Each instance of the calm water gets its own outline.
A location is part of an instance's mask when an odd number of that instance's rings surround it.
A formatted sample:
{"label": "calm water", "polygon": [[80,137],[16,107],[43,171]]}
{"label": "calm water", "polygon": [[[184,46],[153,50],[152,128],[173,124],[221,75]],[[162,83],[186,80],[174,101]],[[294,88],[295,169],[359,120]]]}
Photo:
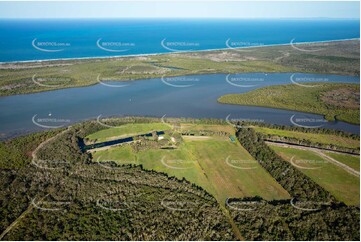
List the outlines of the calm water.
{"label": "calm water", "polygon": [[176,78],[152,79],[135,81],[124,83],[111,82],[106,83],[120,87],[112,87],[101,84],[88,87],[66,89],[42,93],[4,97],[0,97],[0,132],[3,138],[26,132],[32,132],[47,129],[38,126],[48,126],[47,128],[66,125],[83,120],[94,119],[101,115],[99,119],[109,116],[126,116],[131,115],[160,117],[164,115],[171,117],[215,118],[224,119],[228,116],[228,120],[241,119],[288,125],[300,125],[310,127],[318,126],[352,132],[359,133],[359,126],[340,122],[331,123],[323,121],[323,116],[291,111],[267,108],[219,104],[216,99],[222,95],[230,93],[243,93],[263,86],[281,84],[289,84],[293,82],[300,85],[307,85],[311,81],[327,82],[360,83],[359,77],[284,73],[280,74],[254,73],[250,74],[229,75],[221,74],[189,76]]}
{"label": "calm water", "polygon": [[[126,137],[128,138],[123,138],[114,140],[97,143],[89,145],[81,145],[81,148],[82,150],[86,150],[98,148],[109,146],[113,146],[113,145],[125,143],[133,141],[135,139],[132,137]],[[149,133],[145,134],[138,135],[136,136],[148,137],[152,137],[153,134],[152,133]],[[157,136],[162,135],[166,133],[163,131],[156,131]]]}
{"label": "calm water", "polygon": [[356,38],[360,37],[360,26],[358,20],[215,20],[202,20],[140,19],[126,20],[0,20],[0,62],[68,58],[114,56],[156,53],[164,53],[174,51],[183,51],[227,48],[226,40],[229,40],[228,45],[232,47],[243,47],[278,44],[288,44],[293,38],[295,42],[303,42],[333,40]]}

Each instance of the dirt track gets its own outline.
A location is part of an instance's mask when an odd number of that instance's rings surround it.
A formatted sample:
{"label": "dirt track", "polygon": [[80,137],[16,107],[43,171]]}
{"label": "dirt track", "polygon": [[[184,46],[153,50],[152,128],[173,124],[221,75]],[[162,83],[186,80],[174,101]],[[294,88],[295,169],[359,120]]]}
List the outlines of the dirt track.
{"label": "dirt track", "polygon": [[[360,176],[360,172],[338,161],[322,152],[323,150],[315,148],[300,146],[296,145],[286,144],[271,142],[268,141],[265,143],[269,144],[282,147],[286,147],[315,152],[317,154],[328,161],[341,168],[348,172],[352,175],[359,177]],[[335,153],[339,153],[340,152],[332,151]]]}

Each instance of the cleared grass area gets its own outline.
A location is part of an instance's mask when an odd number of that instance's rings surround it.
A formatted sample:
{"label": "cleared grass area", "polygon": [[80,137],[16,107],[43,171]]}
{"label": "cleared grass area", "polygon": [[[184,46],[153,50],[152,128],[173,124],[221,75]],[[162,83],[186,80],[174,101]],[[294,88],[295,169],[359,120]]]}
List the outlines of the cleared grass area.
{"label": "cleared grass area", "polygon": [[242,197],[255,196],[257,195],[269,200],[284,198],[288,198],[289,196],[287,192],[279,185],[239,143],[232,143],[228,140],[221,141],[208,140],[204,141],[193,141],[187,143],[191,151],[198,159],[203,171],[207,177],[209,183],[213,185],[216,197],[223,202],[228,197]]}
{"label": "cleared grass area", "polygon": [[284,130],[274,129],[263,127],[258,127],[256,126],[252,128],[254,128],[256,132],[260,132],[260,133],[279,136],[292,138],[296,138],[302,140],[308,140],[315,143],[328,144],[345,147],[348,148],[359,148],[360,146],[360,142],[361,141],[348,138],[330,134],[325,134],[307,133],[295,131]]}
{"label": "cleared grass area", "polygon": [[187,141],[202,141],[211,139],[211,137],[209,136],[183,136],[183,139]]}
{"label": "cleared grass area", "polygon": [[293,165],[302,172],[328,191],[339,200],[349,205],[360,205],[360,179],[350,174],[341,168],[329,162],[313,152],[291,148],[279,147],[270,145],[271,148],[278,154]]}
{"label": "cleared grass area", "polygon": [[89,135],[85,138],[87,144],[91,143],[108,141],[111,140],[122,138],[138,135],[155,131],[169,130],[170,128],[169,126],[163,123],[145,123],[143,124],[127,124],[107,129],[102,130]]}
{"label": "cleared grass area", "polygon": [[114,160],[118,162],[120,164],[137,164],[137,158],[133,153],[131,146],[125,145],[121,146],[116,146],[94,152],[93,153],[93,157],[94,161],[109,161]]}
{"label": "cleared grass area", "polygon": [[222,96],[217,100],[221,103],[234,104],[252,106],[258,106],[275,108],[299,111],[324,115],[327,120],[334,120],[336,116],[338,120],[344,121],[355,124],[359,124],[360,110],[359,106],[360,100],[359,91],[360,93],[360,86],[356,84],[336,83],[307,83],[314,86],[312,88],[308,88],[301,86],[292,84],[282,85],[278,85],[260,88],[243,94],[230,94]]}
{"label": "cleared grass area", "polygon": [[339,154],[332,152],[324,152],[324,153],[338,161],[354,169],[359,171],[360,169],[360,158],[359,156],[355,156],[344,154]]}
{"label": "cleared grass area", "polygon": [[223,205],[227,197],[238,197],[255,196],[257,195],[269,200],[276,199],[284,199],[289,198],[289,194],[259,165],[239,143],[233,143],[226,138],[222,139],[210,137],[208,140],[185,140],[178,148],[173,150],[151,149],[134,153],[130,146],[125,145],[111,148],[93,153],[93,159],[96,161],[102,161],[113,160],[120,163],[127,163],[142,164],[145,169],[154,170],[159,172],[163,172],[180,179],[184,178],[193,183],[202,187],[215,196],[218,201]]}
{"label": "cleared grass area", "polygon": [[219,131],[223,131],[232,134],[234,133],[234,128],[228,124],[223,125],[219,125],[201,124],[194,124],[182,123],[181,125],[180,123],[181,130],[204,130]]}

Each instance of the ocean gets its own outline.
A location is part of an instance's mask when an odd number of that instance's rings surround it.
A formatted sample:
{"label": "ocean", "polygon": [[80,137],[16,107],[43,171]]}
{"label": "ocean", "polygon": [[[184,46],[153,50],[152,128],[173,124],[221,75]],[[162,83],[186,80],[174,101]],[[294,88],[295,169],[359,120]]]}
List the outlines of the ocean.
{"label": "ocean", "polygon": [[86,58],[150,54],[218,49],[238,48],[306,42],[313,42],[360,38],[360,25],[358,20],[331,20],[327,19],[299,20],[284,20],[217,19],[108,19],[104,20],[94,19],[79,19],[37,20],[23,19],[19,20],[1,19],[0,24],[0,62],[6,62],[74,58]]}

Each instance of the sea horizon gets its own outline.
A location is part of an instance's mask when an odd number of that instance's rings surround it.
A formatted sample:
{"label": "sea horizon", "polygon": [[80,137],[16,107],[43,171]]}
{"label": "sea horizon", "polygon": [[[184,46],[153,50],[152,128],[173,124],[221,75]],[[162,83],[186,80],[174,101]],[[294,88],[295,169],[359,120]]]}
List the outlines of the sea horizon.
{"label": "sea horizon", "polygon": [[[4,34],[0,42],[0,63],[8,63],[101,58],[112,58],[166,54],[167,53],[177,53],[260,47],[284,45],[305,43],[317,43],[356,39],[360,39],[359,21],[350,19],[295,19],[291,21],[287,19],[216,19],[169,19],[165,18],[161,19],[138,18],[130,19],[110,19],[0,19],[0,32]],[[227,45],[229,40],[231,45]]]}

